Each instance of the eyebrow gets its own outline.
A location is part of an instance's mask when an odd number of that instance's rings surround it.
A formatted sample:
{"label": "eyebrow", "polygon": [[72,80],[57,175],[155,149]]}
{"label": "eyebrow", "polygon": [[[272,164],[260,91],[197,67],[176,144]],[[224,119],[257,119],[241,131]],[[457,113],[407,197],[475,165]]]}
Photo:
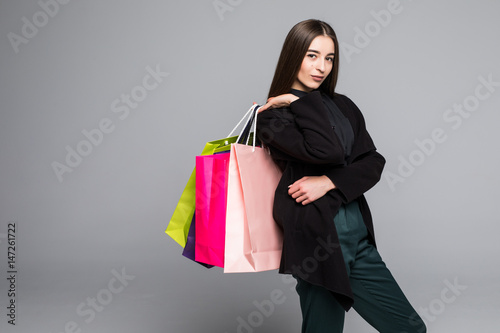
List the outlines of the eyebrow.
{"label": "eyebrow", "polygon": [[[312,52],[315,53],[320,54],[320,52],[316,50],[310,49],[309,48],[308,52]],[[335,55],[335,53],[328,53],[330,54],[326,54],[329,55]]]}

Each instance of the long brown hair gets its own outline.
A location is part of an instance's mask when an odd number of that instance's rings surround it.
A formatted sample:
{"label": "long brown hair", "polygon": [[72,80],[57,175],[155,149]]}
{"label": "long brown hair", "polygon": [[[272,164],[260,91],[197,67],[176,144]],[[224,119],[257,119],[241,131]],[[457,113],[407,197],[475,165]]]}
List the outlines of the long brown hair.
{"label": "long brown hair", "polygon": [[322,21],[314,19],[310,19],[298,23],[290,30],[284,42],[269,92],[268,97],[274,97],[282,94],[289,93],[301,67],[302,62],[313,39],[320,35],[329,37],[333,40],[336,56],[335,54],[332,71],[318,89],[333,98],[338,75],[339,58],[338,54],[339,50],[339,44],[335,33],[330,25]]}

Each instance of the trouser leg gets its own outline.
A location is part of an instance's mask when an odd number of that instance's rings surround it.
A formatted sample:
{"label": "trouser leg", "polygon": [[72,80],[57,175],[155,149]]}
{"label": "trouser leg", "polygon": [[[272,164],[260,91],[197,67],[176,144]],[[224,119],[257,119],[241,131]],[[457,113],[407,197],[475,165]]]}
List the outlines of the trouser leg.
{"label": "trouser leg", "polygon": [[350,282],[354,297],[354,303],[353,308],[370,324],[380,332],[385,333],[422,333],[426,332],[425,324],[411,305],[400,288],[392,275],[382,260],[377,250],[371,245],[366,242],[363,249],[358,254],[358,256],[351,268],[350,277]]}
{"label": "trouser leg", "polygon": [[[345,317],[345,310],[335,298],[331,292],[324,287],[313,285],[295,276],[297,280],[297,285],[296,289],[300,298],[300,304],[303,318],[302,329],[302,333],[339,333],[343,332],[344,321]],[[338,233],[344,231],[347,224],[345,208],[342,206],[335,218],[335,224],[339,224],[338,228]],[[342,251],[345,257],[350,247],[342,247]],[[339,233],[339,241],[341,239]]]}
{"label": "trouser leg", "polygon": [[348,251],[346,263],[349,273],[350,283],[354,296],[353,308],[370,324],[380,332],[385,333],[422,333],[427,332],[424,323],[411,305],[380,256],[376,248],[368,242],[367,231],[357,204],[353,204],[346,207],[346,218],[349,231],[342,233],[342,238],[348,237],[351,243],[356,240],[356,251]]}
{"label": "trouser leg", "polygon": [[[365,320],[380,332],[385,333],[425,333],[426,329],[424,323],[410,304],[381,258],[375,247],[368,242],[368,233],[362,219],[357,203],[354,202],[340,209],[334,220],[349,278],[354,297],[354,303],[353,307]],[[343,331],[345,311],[330,291],[322,287],[310,284],[296,277],[298,282],[297,286],[303,318],[302,333],[339,333]]]}
{"label": "trouser leg", "polygon": [[324,288],[324,287],[313,285],[297,277],[297,283],[296,289],[299,295],[303,319],[302,328],[302,333],[339,333],[343,332],[345,312],[343,308],[337,301],[331,292]]}

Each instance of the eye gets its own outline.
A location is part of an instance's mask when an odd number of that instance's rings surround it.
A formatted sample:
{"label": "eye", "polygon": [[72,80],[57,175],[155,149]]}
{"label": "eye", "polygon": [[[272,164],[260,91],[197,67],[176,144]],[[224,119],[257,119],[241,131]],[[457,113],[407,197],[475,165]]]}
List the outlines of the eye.
{"label": "eye", "polygon": [[307,54],[308,57],[312,59],[315,59],[317,56],[314,54]]}
{"label": "eye", "polygon": [[332,62],[334,61],[334,57],[326,57],[326,60]]}

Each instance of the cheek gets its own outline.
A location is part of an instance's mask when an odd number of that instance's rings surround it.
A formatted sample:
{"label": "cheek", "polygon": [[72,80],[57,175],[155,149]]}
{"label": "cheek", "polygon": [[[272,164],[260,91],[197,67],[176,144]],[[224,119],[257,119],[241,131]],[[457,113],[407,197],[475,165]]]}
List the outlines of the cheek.
{"label": "cheek", "polygon": [[303,61],[300,68],[300,72],[304,72],[302,71],[306,70],[307,66],[307,63],[304,61]]}
{"label": "cheek", "polygon": [[302,63],[300,71],[301,75],[307,75],[310,69],[312,64],[306,60],[305,59]]}
{"label": "cheek", "polygon": [[328,75],[327,73],[328,76],[331,72],[333,68],[333,63],[329,63],[327,71],[328,71]]}

